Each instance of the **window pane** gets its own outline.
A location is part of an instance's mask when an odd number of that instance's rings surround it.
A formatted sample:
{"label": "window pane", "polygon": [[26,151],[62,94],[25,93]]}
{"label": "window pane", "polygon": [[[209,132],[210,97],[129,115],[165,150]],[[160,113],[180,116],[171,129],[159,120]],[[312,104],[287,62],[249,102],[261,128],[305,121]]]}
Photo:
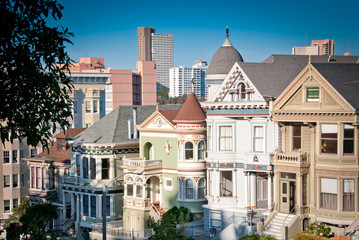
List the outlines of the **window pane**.
{"label": "window pane", "polygon": [[109,159],[107,158],[103,159],[102,160],[102,179],[109,179]]}
{"label": "window pane", "polygon": [[141,198],[143,197],[143,189],[142,185],[136,185],[136,197]]}
{"label": "window pane", "polygon": [[188,180],[187,179],[185,183],[186,195],[186,199],[194,199],[193,188],[193,181],[189,179]]}
{"label": "window pane", "polygon": [[96,198],[95,196],[91,196],[91,217],[96,217]]}
{"label": "window pane", "polygon": [[319,102],[319,87],[315,87],[313,88],[307,88],[307,102]]}
{"label": "window pane", "polygon": [[354,179],[344,179],[343,182],[343,211],[354,211],[355,209],[355,198],[354,200],[355,184]]}
{"label": "window pane", "polygon": [[133,185],[131,184],[127,184],[127,196],[133,196]]}
{"label": "window pane", "polygon": [[85,216],[89,216],[89,200],[88,195],[83,195],[83,211]]}
{"label": "window pane", "polygon": [[253,151],[256,152],[262,152],[264,151],[264,147],[263,143],[264,139],[263,136],[264,138],[263,126],[255,126],[254,128],[253,145]]}
{"label": "window pane", "polygon": [[193,144],[191,142],[187,142],[185,145],[185,159],[188,160],[193,160]]}
{"label": "window pane", "polygon": [[296,150],[301,149],[301,126],[295,125],[293,127],[293,150]]}
{"label": "window pane", "polygon": [[91,173],[91,179],[95,179],[96,177],[96,159],[92,158],[90,160],[90,165],[91,171],[90,169]]}
{"label": "window pane", "polygon": [[204,189],[205,190],[204,180],[205,179],[201,178],[198,183],[198,199],[204,199],[205,195]]}
{"label": "window pane", "polygon": [[88,178],[88,158],[84,157],[83,160],[83,178]]}
{"label": "window pane", "polygon": [[332,153],[336,154],[337,152],[337,125],[333,124],[322,124],[321,127],[321,139],[322,149],[322,153]]}
{"label": "window pane", "polygon": [[204,159],[204,143],[202,140],[200,143],[199,141],[198,148],[198,159],[200,160]]}
{"label": "window pane", "polygon": [[232,197],[233,188],[232,175],[232,171],[221,171],[220,174],[220,196],[228,197]]}
{"label": "window pane", "polygon": [[110,216],[110,210],[111,212],[110,205],[110,196],[106,196],[106,216]]}
{"label": "window pane", "polygon": [[345,124],[344,127],[344,132],[343,153],[346,154],[353,154],[354,152],[354,126],[349,124]]}
{"label": "window pane", "polygon": [[231,151],[232,149],[232,127],[230,126],[220,126],[219,131],[220,135],[219,136],[219,147],[220,151]]}

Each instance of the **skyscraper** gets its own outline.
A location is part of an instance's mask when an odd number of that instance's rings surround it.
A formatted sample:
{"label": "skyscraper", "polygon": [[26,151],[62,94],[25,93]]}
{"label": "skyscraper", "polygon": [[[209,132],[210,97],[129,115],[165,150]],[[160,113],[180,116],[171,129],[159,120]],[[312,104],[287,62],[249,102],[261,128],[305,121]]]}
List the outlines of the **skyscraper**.
{"label": "skyscraper", "polygon": [[140,27],[137,29],[138,41],[138,56],[139,60],[150,61],[156,61],[156,73],[157,91],[164,85],[169,90],[169,69],[173,67],[173,34],[167,34],[155,33],[155,28],[145,27]]}
{"label": "skyscraper", "polygon": [[328,39],[324,39],[326,40],[313,40],[311,44],[311,46],[319,46],[319,55],[334,55],[334,51],[335,45],[334,40]]}

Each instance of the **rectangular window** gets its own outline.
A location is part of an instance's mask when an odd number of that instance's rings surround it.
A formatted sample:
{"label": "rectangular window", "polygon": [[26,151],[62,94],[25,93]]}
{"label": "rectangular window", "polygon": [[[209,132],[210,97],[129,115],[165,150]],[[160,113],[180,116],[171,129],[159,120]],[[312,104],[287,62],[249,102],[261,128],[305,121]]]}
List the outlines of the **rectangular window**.
{"label": "rectangular window", "polygon": [[80,158],[80,155],[76,155],[76,170],[77,176],[80,176],[81,174]]}
{"label": "rectangular window", "polygon": [[42,185],[42,180],[41,182],[42,173],[41,168],[36,168],[36,187],[37,189],[41,189]]}
{"label": "rectangular window", "polygon": [[25,174],[21,174],[21,187],[25,187]]}
{"label": "rectangular window", "polygon": [[292,132],[292,136],[293,150],[297,150],[301,149],[301,126],[299,125],[293,125],[292,127],[293,131]]}
{"label": "rectangular window", "polygon": [[110,196],[106,196],[106,216],[110,216],[110,210],[111,212],[110,205]]}
{"label": "rectangular window", "polygon": [[354,196],[355,190],[355,183],[354,179],[343,179],[343,211],[355,211],[355,201]]}
{"label": "rectangular window", "polygon": [[89,101],[85,101],[85,105],[86,113],[91,113],[91,102]]}
{"label": "rectangular window", "polygon": [[253,144],[253,151],[256,152],[263,152],[264,146],[264,135],[263,126],[254,126]]}
{"label": "rectangular window", "polygon": [[12,162],[14,163],[18,163],[18,150],[12,150]]}
{"label": "rectangular window", "polygon": [[91,196],[90,201],[91,199],[91,217],[96,217],[96,196]]}
{"label": "rectangular window", "polygon": [[13,174],[13,188],[17,188],[18,186],[18,174]]}
{"label": "rectangular window", "polygon": [[35,157],[37,154],[37,150],[38,149],[34,148],[30,150],[30,157]]}
{"label": "rectangular window", "polygon": [[354,126],[350,124],[344,124],[344,136],[343,149],[343,153],[346,154],[354,154]]}
{"label": "rectangular window", "polygon": [[320,195],[321,200],[320,203],[322,208],[328,209],[337,210],[337,179],[321,178],[321,197]]}
{"label": "rectangular window", "polygon": [[14,199],[13,200],[13,208],[17,206],[18,206],[18,199],[16,198]]}
{"label": "rectangular window", "polygon": [[98,101],[97,100],[93,100],[93,112],[96,113],[98,112]]}
{"label": "rectangular window", "polygon": [[90,169],[91,179],[96,179],[96,159],[92,158],[90,158]]}
{"label": "rectangular window", "polygon": [[102,179],[109,179],[109,160],[108,158],[104,158],[103,160],[102,158]]}
{"label": "rectangular window", "polygon": [[6,163],[10,163],[10,156],[9,151],[3,151],[3,159],[4,165]]}
{"label": "rectangular window", "polygon": [[220,196],[225,197],[232,197],[233,195],[233,188],[232,175],[232,171],[221,171],[220,174]]}
{"label": "rectangular window", "polygon": [[232,126],[220,126],[219,129],[219,150],[222,151],[232,151]]}
{"label": "rectangular window", "polygon": [[10,213],[10,200],[4,200],[4,213]]}
{"label": "rectangular window", "polygon": [[319,102],[319,87],[309,87],[311,88],[307,88],[307,102]]}
{"label": "rectangular window", "polygon": [[10,175],[4,175],[4,188],[9,188],[10,186]]}
{"label": "rectangular window", "polygon": [[88,195],[83,195],[83,212],[85,216],[89,216],[89,199]]}
{"label": "rectangular window", "polygon": [[31,170],[31,188],[35,188],[36,186],[36,168],[32,167]]}
{"label": "rectangular window", "polygon": [[83,178],[88,178],[88,158],[84,157],[83,160]]}
{"label": "rectangular window", "polygon": [[133,194],[133,184],[127,184],[127,196],[131,196],[132,198]]}
{"label": "rectangular window", "polygon": [[141,185],[136,185],[136,197],[141,198],[143,197],[143,186]]}
{"label": "rectangular window", "polygon": [[212,149],[212,126],[210,125],[208,125],[207,130],[207,141],[208,145],[207,148],[210,152]]}
{"label": "rectangular window", "polygon": [[327,153],[336,154],[337,152],[337,132],[338,132],[336,124],[322,124],[321,127],[321,152],[323,153]]}

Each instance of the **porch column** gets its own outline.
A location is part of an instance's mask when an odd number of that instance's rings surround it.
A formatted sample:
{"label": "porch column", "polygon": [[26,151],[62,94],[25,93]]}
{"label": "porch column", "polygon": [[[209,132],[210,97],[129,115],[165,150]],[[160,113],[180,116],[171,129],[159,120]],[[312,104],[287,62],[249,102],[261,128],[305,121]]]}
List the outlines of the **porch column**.
{"label": "porch column", "polygon": [[237,192],[237,183],[238,179],[237,174],[237,170],[236,168],[233,172],[232,170],[233,180],[233,197],[236,198],[238,197]]}
{"label": "porch column", "polygon": [[251,174],[250,172],[250,187],[251,197],[250,195],[251,202],[250,206],[251,208],[255,208],[256,206],[256,173],[252,172]]}
{"label": "porch column", "polygon": [[249,185],[248,176],[249,176],[248,172],[244,172],[244,189],[245,187],[244,192],[244,207],[247,208],[249,207]]}
{"label": "porch column", "polygon": [[268,199],[267,203],[268,201],[268,210],[271,211],[273,210],[272,201],[272,174],[270,173],[268,173],[268,179],[267,184],[268,182],[267,190],[268,188],[268,194],[267,199]]}
{"label": "porch column", "polygon": [[62,219],[65,220],[66,218],[66,195],[64,191],[63,191],[62,195],[63,205],[63,214],[62,212],[63,216]]}
{"label": "porch column", "polygon": [[72,218],[75,212],[75,194],[73,193],[71,193],[71,216]]}
{"label": "porch column", "polygon": [[296,206],[298,207],[297,211],[300,211],[300,207],[304,206],[303,205],[303,201],[302,192],[304,191],[303,186],[303,174],[297,173],[296,176],[296,185],[295,189],[296,193],[295,192],[296,202]]}
{"label": "porch column", "polygon": [[[159,188],[160,192],[159,196],[160,204],[161,208],[163,204],[162,197],[162,190],[163,180],[161,179],[159,180],[160,182],[159,186],[160,190]],[[135,189],[134,190],[135,192]]]}

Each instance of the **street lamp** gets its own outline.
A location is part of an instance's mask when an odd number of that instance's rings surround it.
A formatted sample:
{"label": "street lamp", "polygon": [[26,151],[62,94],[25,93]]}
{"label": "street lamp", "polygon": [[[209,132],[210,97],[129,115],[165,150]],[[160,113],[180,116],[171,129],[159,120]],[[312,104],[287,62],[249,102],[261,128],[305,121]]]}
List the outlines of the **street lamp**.
{"label": "street lamp", "polygon": [[102,202],[102,209],[103,227],[103,240],[106,240],[106,197],[107,187],[108,187],[119,178],[125,175],[126,174],[134,174],[141,175],[143,174],[143,170],[138,169],[132,172],[129,172],[123,173],[119,175],[113,179],[107,184],[105,184],[103,185]]}

